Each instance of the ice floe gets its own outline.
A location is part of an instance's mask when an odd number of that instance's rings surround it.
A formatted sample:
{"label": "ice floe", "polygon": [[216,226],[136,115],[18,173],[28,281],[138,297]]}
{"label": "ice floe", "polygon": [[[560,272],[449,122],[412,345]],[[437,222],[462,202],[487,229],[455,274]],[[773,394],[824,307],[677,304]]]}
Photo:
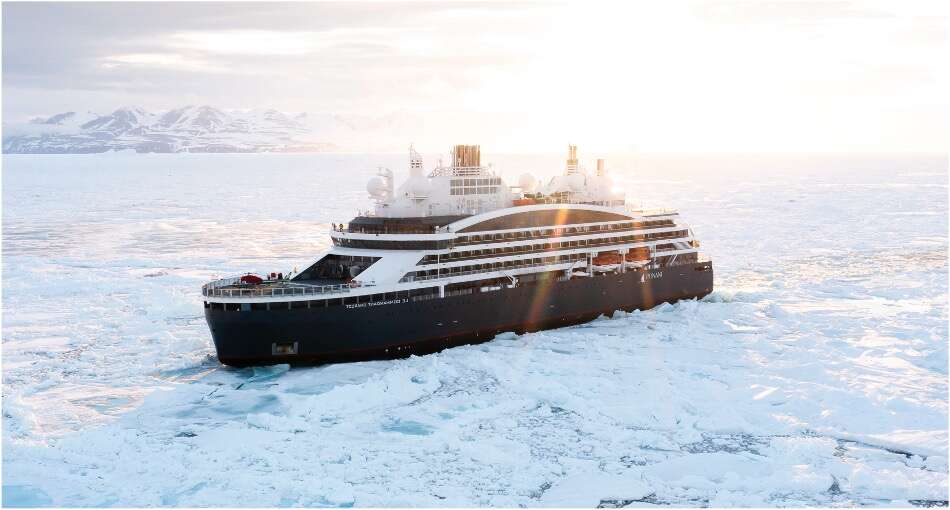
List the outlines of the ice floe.
{"label": "ice floe", "polygon": [[[367,202],[360,185],[379,164],[399,168],[402,156],[236,155],[3,156],[3,503],[9,506],[605,506],[750,506],[947,504],[947,180],[946,159],[841,159],[788,170],[741,166],[712,175],[699,162],[637,161],[625,179],[645,202],[678,206],[715,261],[717,290],[705,299],[605,317],[588,324],[525,335],[503,334],[491,342],[408,359],[304,368],[277,367],[234,369],[218,366],[202,314],[199,284],[208,279],[244,270],[275,270],[306,264],[327,242],[328,223],[344,221]],[[505,171],[544,174],[547,159],[513,158]],[[650,168],[661,169],[667,182],[651,182]]]}

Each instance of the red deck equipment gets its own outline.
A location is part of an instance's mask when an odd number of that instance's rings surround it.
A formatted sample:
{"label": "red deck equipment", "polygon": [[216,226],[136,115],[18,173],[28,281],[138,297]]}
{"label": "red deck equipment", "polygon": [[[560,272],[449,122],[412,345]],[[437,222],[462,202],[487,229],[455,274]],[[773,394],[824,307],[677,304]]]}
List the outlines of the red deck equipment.
{"label": "red deck equipment", "polygon": [[259,284],[263,282],[263,279],[258,276],[251,274],[248,274],[241,276],[240,281],[246,284]]}

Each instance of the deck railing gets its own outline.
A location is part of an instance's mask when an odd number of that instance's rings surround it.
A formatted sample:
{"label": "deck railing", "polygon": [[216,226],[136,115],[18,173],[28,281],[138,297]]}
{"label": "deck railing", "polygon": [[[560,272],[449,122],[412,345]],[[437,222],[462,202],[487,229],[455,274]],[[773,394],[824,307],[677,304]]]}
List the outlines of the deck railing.
{"label": "deck railing", "polygon": [[676,209],[668,208],[643,208],[639,206],[635,206],[632,204],[625,204],[624,208],[625,212],[635,215],[637,217],[652,217],[657,216],[678,215],[678,211]]}
{"label": "deck railing", "polygon": [[463,276],[475,274],[502,273],[512,270],[549,266],[575,265],[577,262],[585,259],[579,259],[574,261],[565,261],[545,263],[546,262],[517,265],[505,267],[480,269],[457,272],[446,272],[438,275],[420,276],[405,276],[400,279],[398,283],[414,282],[441,279],[446,279],[459,276]]}
{"label": "deck railing", "polygon": [[216,280],[202,286],[202,295],[208,297],[274,297],[308,295],[332,293],[344,293],[356,288],[374,286],[374,282],[361,282],[355,281],[344,284],[334,285],[315,285],[292,282],[279,282],[280,286],[267,285],[267,283],[278,283],[276,282],[267,282],[263,284],[249,284],[245,287],[233,287],[241,284],[241,276]]}

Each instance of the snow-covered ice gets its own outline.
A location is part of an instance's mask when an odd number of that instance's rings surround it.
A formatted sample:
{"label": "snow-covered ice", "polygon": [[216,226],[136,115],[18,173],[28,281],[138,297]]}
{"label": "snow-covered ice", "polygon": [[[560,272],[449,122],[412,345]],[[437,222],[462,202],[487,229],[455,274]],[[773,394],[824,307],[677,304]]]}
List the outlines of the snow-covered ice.
{"label": "snow-covered ice", "polygon": [[[198,290],[203,281],[245,270],[274,271],[305,265],[328,243],[327,227],[370,205],[362,186],[379,164],[402,171],[405,155],[102,155],[90,156],[3,156],[3,505],[108,506],[654,506],[922,505],[948,500],[947,158],[663,157],[611,158],[632,196],[646,203],[679,208],[716,264],[716,291],[706,298],[597,320],[589,324],[519,336],[507,333],[491,342],[408,359],[304,368],[272,367],[236,370],[216,364]],[[524,171],[550,175],[561,167],[560,157],[507,156],[491,158],[511,181]]]}

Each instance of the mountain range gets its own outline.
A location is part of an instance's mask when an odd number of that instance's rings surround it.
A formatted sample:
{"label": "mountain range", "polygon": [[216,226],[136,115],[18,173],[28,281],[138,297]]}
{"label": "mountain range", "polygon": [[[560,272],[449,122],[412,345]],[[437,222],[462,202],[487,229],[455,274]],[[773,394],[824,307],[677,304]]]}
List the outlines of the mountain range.
{"label": "mountain range", "polygon": [[[405,141],[391,138],[418,127],[418,120],[404,114],[396,113],[377,118],[353,115],[317,114],[289,114],[274,110],[239,110],[227,111],[209,106],[187,106],[157,113],[134,107],[120,108],[109,114],[66,112],[46,117],[39,117],[17,125],[4,123],[2,145],[3,153],[66,154],[132,151],[144,153],[199,152],[320,152],[350,150],[362,151],[389,150],[404,145]],[[373,140],[371,146],[365,140]]]}

